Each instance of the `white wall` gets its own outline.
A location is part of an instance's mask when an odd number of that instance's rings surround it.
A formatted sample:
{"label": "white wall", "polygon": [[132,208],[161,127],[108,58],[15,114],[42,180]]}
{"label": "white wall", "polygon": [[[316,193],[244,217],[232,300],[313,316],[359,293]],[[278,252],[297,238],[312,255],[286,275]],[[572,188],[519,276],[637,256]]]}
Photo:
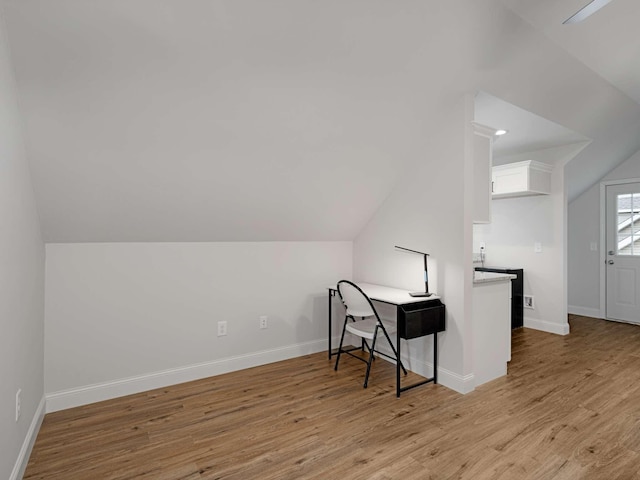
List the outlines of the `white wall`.
{"label": "white wall", "polygon": [[[395,189],[354,242],[354,276],[357,280],[415,290],[423,290],[422,270],[422,256],[395,251],[394,244],[429,253],[430,290],[440,295],[446,306],[446,332],[439,335],[439,382],[458,391],[466,391],[465,376],[471,373],[464,361],[466,330],[471,298],[471,277],[466,275],[471,273],[471,209],[465,210],[465,123],[471,127],[469,114],[463,101],[447,106],[448,116],[442,116],[439,129],[429,139],[429,149],[422,152],[412,167],[406,171]],[[412,370],[431,374],[432,362],[432,337],[411,340],[407,350],[410,356],[409,365]],[[430,158],[439,158],[438,167],[434,168]],[[469,251],[469,258],[465,260],[465,251]],[[465,293],[465,281],[469,288]]]}
{"label": "white wall", "polygon": [[[12,71],[3,24],[0,19],[0,478],[8,479],[18,478],[23,460],[28,456],[29,444],[34,430],[38,425],[43,394],[43,353],[44,247],[41,236],[21,129],[21,121],[16,100]],[[22,389],[22,411],[20,420],[15,422],[15,396],[18,389]]]}
{"label": "white wall", "polygon": [[[45,381],[49,409],[53,410],[216,374],[326,349],[327,331],[327,287],[344,278],[352,278],[352,242],[238,242],[234,243],[161,243],[47,244],[46,280]],[[217,321],[228,321],[228,336],[217,337]],[[259,315],[268,315],[268,329],[259,330]]]}
{"label": "white wall", "polygon": [[600,240],[600,221],[599,204],[600,198],[599,185],[595,185],[568,205],[568,303],[570,312],[596,317],[600,316],[599,284],[600,280],[599,248],[591,251],[591,242],[599,246]]}
{"label": "white wall", "polygon": [[[601,317],[605,305],[600,305],[600,251],[604,246],[600,246],[600,185],[599,182],[569,204],[568,214],[569,218],[568,243],[569,256],[568,273],[569,284],[568,295],[569,308],[571,312],[596,317]],[[602,178],[600,182],[640,178],[640,151]],[[591,242],[596,242],[598,250],[593,252],[590,248]]]}
{"label": "white wall", "polygon": [[[487,225],[474,225],[474,251],[479,252],[480,241],[486,244],[486,266],[524,268],[524,294],[534,296],[535,309],[524,309],[524,322],[526,327],[562,334],[570,332],[567,320],[566,227],[566,198],[564,176],[564,166],[585,144],[540,150],[510,157],[498,159],[496,163],[509,163],[530,159],[553,165],[550,195],[543,195],[492,200],[492,223]],[[538,242],[542,244],[542,253],[535,253],[533,245]]]}

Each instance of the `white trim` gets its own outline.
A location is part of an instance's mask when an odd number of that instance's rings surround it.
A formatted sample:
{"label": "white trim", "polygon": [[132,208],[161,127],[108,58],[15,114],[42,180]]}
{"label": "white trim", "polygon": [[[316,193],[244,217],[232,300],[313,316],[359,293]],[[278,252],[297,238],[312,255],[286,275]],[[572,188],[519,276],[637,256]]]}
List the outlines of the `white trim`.
{"label": "white trim", "polygon": [[471,121],[473,129],[473,133],[490,139],[494,139],[498,130],[498,129],[480,123],[475,121]]}
{"label": "white trim", "polygon": [[633,183],[640,183],[640,178],[630,178],[632,179],[627,179],[609,180],[601,182],[601,185],[610,186],[615,185],[619,185]]}
{"label": "white trim", "polygon": [[606,269],[601,267],[606,263],[606,250],[607,246],[606,231],[606,182],[602,182],[600,185],[600,259],[599,265],[599,296],[600,302],[599,317],[603,319],[606,315]]}
{"label": "white trim", "polygon": [[45,397],[43,396],[35,412],[26,436],[24,440],[9,480],[21,480],[26,469],[31,452],[41,426],[45,413]]}
{"label": "white trim", "polygon": [[474,374],[470,374],[463,376],[440,367],[438,369],[438,383],[447,387],[461,394],[467,394],[475,390],[475,379]]}
{"label": "white trim", "polygon": [[322,339],[269,350],[215,360],[126,378],[49,393],[46,396],[46,409],[47,413],[66,409],[159,388],[240,370],[327,350],[327,339]]}
{"label": "white trim", "polygon": [[552,322],[524,317],[524,327],[538,330],[550,333],[561,335],[566,335],[570,333],[570,327],[568,322],[562,323]]}
{"label": "white trim", "polygon": [[572,314],[577,315],[596,318],[602,318],[599,313],[601,313],[599,308],[592,308],[576,306],[568,305],[568,313]]}

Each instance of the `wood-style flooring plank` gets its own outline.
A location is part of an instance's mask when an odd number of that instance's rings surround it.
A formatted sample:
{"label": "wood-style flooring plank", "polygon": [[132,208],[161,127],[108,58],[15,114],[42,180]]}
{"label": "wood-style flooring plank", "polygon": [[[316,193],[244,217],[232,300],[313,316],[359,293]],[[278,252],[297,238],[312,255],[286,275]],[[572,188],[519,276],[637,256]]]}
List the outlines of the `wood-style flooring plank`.
{"label": "wood-style flooring plank", "polygon": [[322,480],[338,478],[346,480],[433,480],[456,479],[491,480],[640,479],[640,327],[571,315],[571,335],[559,336],[528,329],[514,331],[508,375],[489,383],[464,396],[439,385],[428,385],[405,392],[399,400],[395,396],[395,367],[381,359],[375,360],[368,388],[363,390],[364,364],[345,355],[338,369],[321,353],[49,414],[45,417],[28,464],[24,479],[71,480],[200,480],[204,479],[249,480]]}

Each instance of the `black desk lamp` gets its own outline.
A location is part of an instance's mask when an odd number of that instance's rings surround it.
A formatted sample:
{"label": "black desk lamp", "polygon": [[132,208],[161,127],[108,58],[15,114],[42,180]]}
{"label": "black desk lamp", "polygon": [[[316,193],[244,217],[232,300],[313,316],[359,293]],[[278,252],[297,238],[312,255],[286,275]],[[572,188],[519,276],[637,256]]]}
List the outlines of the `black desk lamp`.
{"label": "black desk lamp", "polygon": [[398,246],[395,246],[395,248],[406,251],[423,255],[424,259],[424,272],[425,292],[410,292],[409,295],[413,297],[428,297],[432,295],[432,293],[429,293],[428,280],[428,273],[427,258],[430,254],[425,253]]}

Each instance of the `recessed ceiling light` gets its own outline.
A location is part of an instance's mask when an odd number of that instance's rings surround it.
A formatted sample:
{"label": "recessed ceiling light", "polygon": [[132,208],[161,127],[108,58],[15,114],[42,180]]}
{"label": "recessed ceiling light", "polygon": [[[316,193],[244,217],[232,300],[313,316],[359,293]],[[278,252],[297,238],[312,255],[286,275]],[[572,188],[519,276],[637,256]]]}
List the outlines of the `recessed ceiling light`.
{"label": "recessed ceiling light", "polygon": [[593,0],[588,4],[572,16],[563,22],[563,24],[571,24],[580,22],[584,20],[588,17],[596,12],[609,3],[612,0]]}
{"label": "recessed ceiling light", "polygon": [[500,136],[504,135],[508,133],[508,131],[504,129],[498,129],[495,133],[496,136]]}

